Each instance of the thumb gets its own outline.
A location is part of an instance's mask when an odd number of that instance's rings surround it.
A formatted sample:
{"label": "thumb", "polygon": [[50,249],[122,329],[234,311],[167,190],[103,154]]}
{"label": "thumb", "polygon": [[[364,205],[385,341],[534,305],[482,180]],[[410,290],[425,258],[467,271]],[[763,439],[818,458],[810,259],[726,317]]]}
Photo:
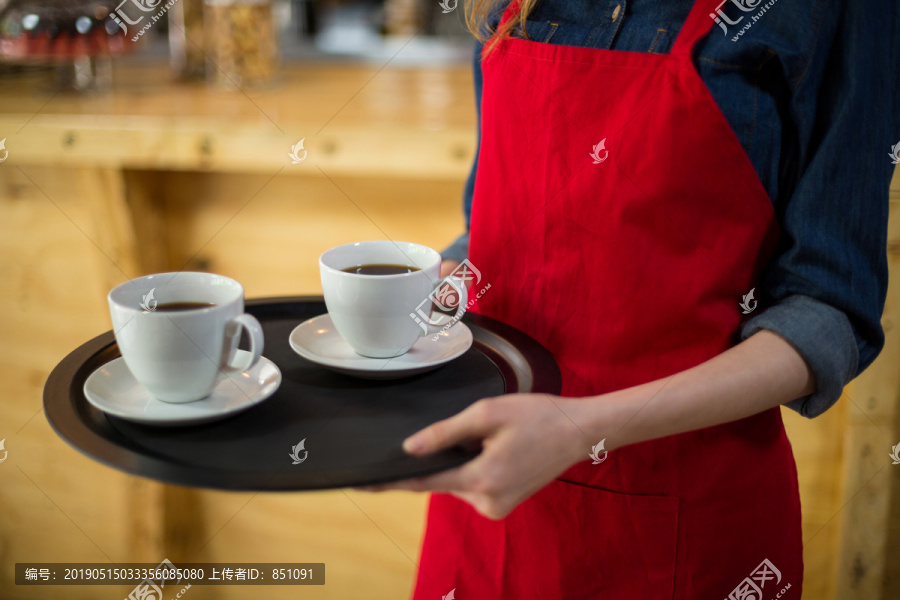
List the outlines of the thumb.
{"label": "thumb", "polygon": [[485,439],[496,427],[486,417],[487,408],[485,399],[475,403],[456,415],[433,424],[406,438],[403,443],[404,450],[409,454],[418,455],[429,454],[458,445],[466,441]]}

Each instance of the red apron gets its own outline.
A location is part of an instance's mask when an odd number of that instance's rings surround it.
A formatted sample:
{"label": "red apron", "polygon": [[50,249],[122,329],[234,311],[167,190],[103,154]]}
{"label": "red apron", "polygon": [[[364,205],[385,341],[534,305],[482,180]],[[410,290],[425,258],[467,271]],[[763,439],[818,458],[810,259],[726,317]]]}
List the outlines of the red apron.
{"label": "red apron", "polygon": [[[472,309],[525,331],[552,352],[561,367],[564,397],[596,395],[670,376],[714,357],[735,344],[742,316],[738,303],[759,281],[761,270],[771,258],[778,235],[772,204],[739,142],[691,63],[691,47],[715,24],[709,16],[721,0],[697,0],[669,55],[587,49],[515,39],[502,40],[483,61],[482,140],[471,222],[470,259],[491,286]],[[801,518],[796,468],[778,407],[737,422],[621,448],[597,466],[588,459],[589,447],[601,440],[585,440],[585,461],[574,466],[499,521],[488,520],[448,493],[432,495],[414,599],[438,600],[454,589],[456,599],[769,600],[789,585],[781,600],[800,600],[802,580]]]}

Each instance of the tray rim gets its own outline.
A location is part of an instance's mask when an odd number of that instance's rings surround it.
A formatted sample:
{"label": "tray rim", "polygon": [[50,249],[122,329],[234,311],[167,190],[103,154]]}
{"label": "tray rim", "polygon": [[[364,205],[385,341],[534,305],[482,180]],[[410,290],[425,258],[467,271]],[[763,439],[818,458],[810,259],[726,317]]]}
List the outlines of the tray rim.
{"label": "tray rim", "polygon": [[[96,369],[92,359],[105,353],[109,355],[106,362],[120,356],[113,332],[109,330],[91,339],[71,351],[54,367],[45,383],[42,395],[42,406],[45,417],[56,434],[86,457],[130,475],[152,479],[163,483],[197,488],[236,491],[310,491],[346,488],[348,485],[296,486],[283,481],[272,486],[251,485],[252,481],[260,481],[255,471],[245,472],[179,464],[166,457],[156,456],[142,446],[129,446],[128,441],[101,411],[91,407],[83,393],[83,381]],[[557,364],[551,353],[528,335],[498,320],[468,311],[462,319],[473,331],[473,347],[486,356],[500,372],[506,386],[505,394],[525,392],[561,393],[561,375]],[[324,303],[321,295],[301,295],[252,298],[245,300],[245,307],[275,307],[280,305]],[[469,453],[440,466],[425,467],[411,477],[421,477],[463,464],[475,455]],[[83,413],[95,410],[104,421],[99,430],[89,425]],[[398,480],[393,478],[377,478],[356,485],[371,485]],[[268,478],[270,483],[282,471],[277,471]],[[513,344],[517,340],[524,343],[524,350]],[[534,372],[533,365],[540,365],[540,372]],[[237,477],[242,473],[251,474],[246,477]]]}

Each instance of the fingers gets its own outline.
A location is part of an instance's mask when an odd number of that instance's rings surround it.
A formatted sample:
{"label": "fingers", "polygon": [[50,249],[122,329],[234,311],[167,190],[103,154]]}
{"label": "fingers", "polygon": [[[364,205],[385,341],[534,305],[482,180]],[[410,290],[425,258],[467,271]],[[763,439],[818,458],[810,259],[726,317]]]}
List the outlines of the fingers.
{"label": "fingers", "polygon": [[441,262],[440,277],[445,277],[451,274],[460,264],[459,262],[452,260],[445,260]]}
{"label": "fingers", "polygon": [[[461,275],[461,273],[456,273],[457,269],[462,263],[450,259],[442,261],[441,265],[440,274],[442,278],[454,274]],[[467,288],[471,288],[474,282],[472,278],[463,278]]]}
{"label": "fingers", "polygon": [[450,492],[465,489],[467,485],[471,485],[473,471],[464,466],[432,475],[383,484],[353,488],[360,491],[379,492],[393,490],[420,492]]}
{"label": "fingers", "polygon": [[413,455],[424,455],[454,446],[471,439],[483,439],[496,428],[494,413],[489,399],[478,401],[456,415],[433,424],[407,438],[403,443],[403,447],[406,452]]}

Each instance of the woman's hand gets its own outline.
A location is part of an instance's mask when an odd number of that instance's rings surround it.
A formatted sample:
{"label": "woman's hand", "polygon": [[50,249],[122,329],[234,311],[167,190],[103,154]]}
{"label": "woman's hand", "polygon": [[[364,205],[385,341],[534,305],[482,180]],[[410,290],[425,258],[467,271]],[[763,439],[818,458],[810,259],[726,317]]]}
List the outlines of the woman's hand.
{"label": "woman's hand", "polygon": [[465,442],[482,440],[483,453],[461,467],[422,478],[360,489],[375,491],[392,489],[449,492],[469,503],[484,516],[497,519],[509,514],[516,506],[588,454],[593,445],[604,439],[606,451],[618,449],[635,443],[734,421],[815,392],[815,378],[799,352],[778,334],[763,330],[723,353],[695,367],[655,381],[593,397],[565,398],[543,394],[516,394],[480,400],[457,415],[427,427],[403,442],[408,453],[421,456]]}
{"label": "woman's hand", "polygon": [[425,455],[463,443],[481,440],[482,452],[476,458],[457,468],[429,476],[384,485],[359,488],[367,491],[399,490],[448,492],[466,501],[484,516],[494,519],[505,517],[520,503],[551,481],[580,459],[587,459],[591,444],[566,413],[577,400],[544,394],[513,394],[478,401],[457,415],[436,423],[418,432],[404,441],[404,449],[412,455]]}

